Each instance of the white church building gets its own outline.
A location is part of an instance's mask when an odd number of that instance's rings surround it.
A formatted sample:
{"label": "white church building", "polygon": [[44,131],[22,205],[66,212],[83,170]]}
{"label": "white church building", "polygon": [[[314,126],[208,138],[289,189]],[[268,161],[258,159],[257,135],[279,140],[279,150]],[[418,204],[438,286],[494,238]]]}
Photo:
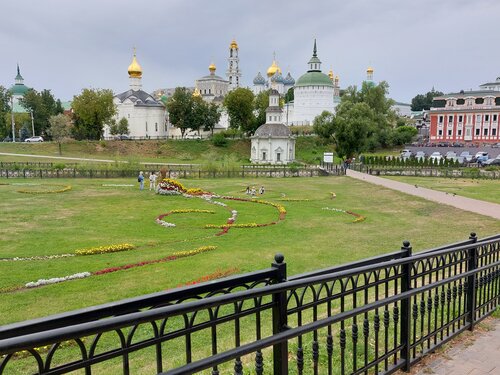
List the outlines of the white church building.
{"label": "white church building", "polygon": [[279,105],[280,95],[277,90],[271,89],[269,95],[269,106],[266,110],[266,123],[258,127],[251,139],[251,162],[263,164],[287,164],[293,162],[295,158],[295,138],[288,127],[282,123],[282,110]]}
{"label": "white church building", "polygon": [[[137,61],[135,50],[134,53],[132,63],[128,66],[129,82],[130,89],[114,96],[113,101],[117,110],[115,117],[116,122],[123,118],[127,119],[128,123],[129,131],[128,135],[132,138],[147,138],[152,139],[165,138],[167,134],[166,111],[165,106],[151,95],[142,90],[142,69]],[[109,126],[105,126],[104,131],[104,138],[108,139],[112,138]]]}

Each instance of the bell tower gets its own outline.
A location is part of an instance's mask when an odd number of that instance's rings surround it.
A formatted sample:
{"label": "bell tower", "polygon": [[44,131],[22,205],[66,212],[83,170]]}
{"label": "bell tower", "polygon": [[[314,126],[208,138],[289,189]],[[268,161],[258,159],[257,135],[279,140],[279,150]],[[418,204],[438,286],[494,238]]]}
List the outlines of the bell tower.
{"label": "bell tower", "polygon": [[226,73],[229,83],[229,91],[240,87],[241,72],[239,68],[239,59],[238,55],[239,49],[238,45],[235,39],[233,39],[229,47],[228,69]]}

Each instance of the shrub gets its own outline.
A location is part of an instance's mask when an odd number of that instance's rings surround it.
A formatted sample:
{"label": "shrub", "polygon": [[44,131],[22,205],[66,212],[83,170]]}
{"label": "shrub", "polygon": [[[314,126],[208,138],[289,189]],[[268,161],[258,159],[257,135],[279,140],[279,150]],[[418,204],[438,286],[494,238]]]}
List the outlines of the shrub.
{"label": "shrub", "polygon": [[228,141],[224,135],[225,134],[219,133],[215,134],[214,134],[211,139],[213,145],[217,147],[227,147],[228,143]]}

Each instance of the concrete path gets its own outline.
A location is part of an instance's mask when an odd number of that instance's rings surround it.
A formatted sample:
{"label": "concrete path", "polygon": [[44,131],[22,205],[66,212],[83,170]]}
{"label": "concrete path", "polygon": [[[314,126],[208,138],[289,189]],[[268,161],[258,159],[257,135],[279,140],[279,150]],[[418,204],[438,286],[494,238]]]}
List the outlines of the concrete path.
{"label": "concrete path", "polygon": [[[128,161],[119,161],[107,159],[102,159],[82,158],[72,157],[52,156],[40,155],[26,154],[10,153],[0,152],[0,155],[9,156],[27,157],[36,158],[44,158],[53,159],[68,160],[83,161],[94,162],[115,163],[113,162],[124,163],[128,163]],[[170,165],[169,163],[151,162],[140,162],[139,164],[143,165],[147,164]],[[175,165],[196,165],[194,164],[180,164],[176,163]]]}
{"label": "concrete path", "polygon": [[[500,375],[500,319],[495,319],[485,324],[490,326],[491,330],[484,332],[475,332],[461,341],[459,336],[458,342],[454,342],[444,353],[440,353],[428,360],[424,360],[423,364],[418,366],[416,371],[411,373],[415,375],[427,375],[431,374],[440,375]],[[467,336],[467,333],[462,334]]]}
{"label": "concrete path", "polygon": [[[469,198],[429,189],[418,186],[400,182],[384,178],[374,176],[348,169],[347,172],[347,176],[361,180],[412,195],[443,204],[449,205],[460,209],[495,218],[500,220],[500,204],[493,203]],[[500,182],[498,187],[500,190]],[[500,375],[500,371],[497,373]]]}

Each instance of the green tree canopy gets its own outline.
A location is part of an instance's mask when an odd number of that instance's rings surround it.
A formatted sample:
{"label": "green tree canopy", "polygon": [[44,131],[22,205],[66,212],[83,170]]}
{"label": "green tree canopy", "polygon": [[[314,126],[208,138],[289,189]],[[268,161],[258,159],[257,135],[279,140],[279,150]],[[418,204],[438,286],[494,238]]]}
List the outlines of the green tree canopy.
{"label": "green tree canopy", "polygon": [[74,115],[74,136],[78,139],[83,139],[98,140],[102,137],[104,124],[109,123],[111,119],[116,113],[116,109],[113,100],[113,92],[108,89],[83,89],[80,95],[74,96],[72,104]]}
{"label": "green tree canopy", "polygon": [[244,88],[237,88],[227,94],[224,100],[224,105],[227,110],[229,118],[229,128],[238,129],[248,134],[252,134],[256,129],[256,124],[255,117],[253,113],[254,107],[254,95],[251,90]]}
{"label": "green tree canopy", "polygon": [[192,127],[194,114],[193,113],[194,101],[191,93],[186,87],[177,87],[175,90],[173,95],[167,100],[166,107],[169,114],[169,119],[172,125],[180,129],[182,138],[184,136],[186,131]]}
{"label": "green tree canopy", "polygon": [[55,99],[50,90],[45,89],[39,92],[33,89],[29,89],[21,100],[19,101],[28,111],[33,113],[33,120],[36,134],[46,134],[47,130],[50,126],[49,121],[50,117],[64,112],[60,101]]}
{"label": "green tree canopy", "polygon": [[340,104],[337,108],[337,112],[334,119],[335,127],[334,137],[336,145],[336,149],[338,156],[344,158],[349,158],[365,149],[367,139],[374,120],[374,111],[365,102],[354,103],[347,101]]}
{"label": "green tree canopy", "polygon": [[313,130],[316,135],[325,140],[331,139],[335,131],[335,115],[332,113],[327,111],[323,111],[320,115],[315,118],[313,122]]}
{"label": "green tree canopy", "polygon": [[206,105],[206,111],[204,123],[204,131],[210,131],[212,135],[216,124],[220,121],[221,114],[218,106],[214,103],[210,103]]}
{"label": "green tree canopy", "polygon": [[429,110],[432,105],[433,99],[438,96],[444,95],[443,93],[432,88],[431,91],[430,91],[425,94],[419,94],[415,96],[412,100],[411,105],[411,109],[412,111],[416,111]]}
{"label": "green tree canopy", "polygon": [[266,91],[262,91],[255,96],[254,101],[255,118],[254,131],[262,124],[266,123],[266,110],[269,105],[269,90],[264,90]]}
{"label": "green tree canopy", "polygon": [[9,134],[11,125],[9,118],[10,108],[11,93],[4,87],[0,85],[0,136],[3,138]]}

